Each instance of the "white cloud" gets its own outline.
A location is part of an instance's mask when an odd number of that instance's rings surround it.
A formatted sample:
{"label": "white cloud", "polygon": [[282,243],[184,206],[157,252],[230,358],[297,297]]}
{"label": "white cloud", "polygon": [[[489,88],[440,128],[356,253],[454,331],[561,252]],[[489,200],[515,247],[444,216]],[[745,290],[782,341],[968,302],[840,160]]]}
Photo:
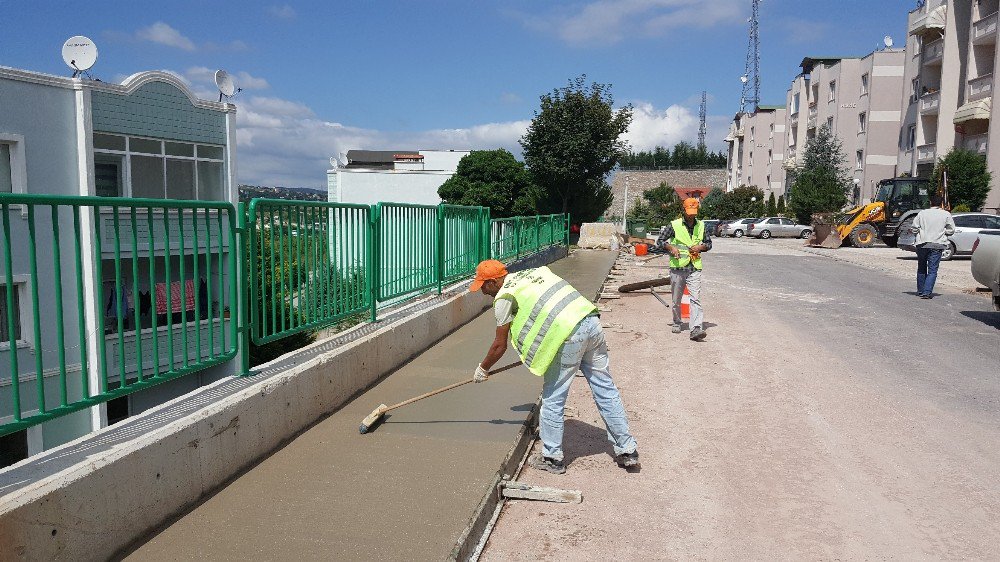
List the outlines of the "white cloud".
{"label": "white cloud", "polygon": [[633,119],[629,129],[625,136],[634,151],[650,150],[658,146],[670,147],[681,141],[690,141],[697,138],[698,122],[697,115],[686,107],[678,105],[672,105],[664,110],[660,110],[648,103],[634,103]]}
{"label": "white cloud", "polygon": [[738,0],[595,0],[578,9],[554,8],[545,13],[526,14],[522,12],[509,12],[527,27],[542,33],[553,33],[564,42],[575,45],[612,44],[634,36],[654,37],[663,35],[673,29],[681,27],[709,28],[717,25],[744,21],[746,11],[745,2]]}
{"label": "white cloud", "polygon": [[288,21],[295,19],[298,15],[292,6],[286,4],[281,6],[276,5],[268,8],[268,12],[275,18]]}
{"label": "white cloud", "polygon": [[155,23],[150,26],[137,31],[136,37],[141,40],[157,43],[191,52],[197,50],[194,42],[166,23],[161,21]]}

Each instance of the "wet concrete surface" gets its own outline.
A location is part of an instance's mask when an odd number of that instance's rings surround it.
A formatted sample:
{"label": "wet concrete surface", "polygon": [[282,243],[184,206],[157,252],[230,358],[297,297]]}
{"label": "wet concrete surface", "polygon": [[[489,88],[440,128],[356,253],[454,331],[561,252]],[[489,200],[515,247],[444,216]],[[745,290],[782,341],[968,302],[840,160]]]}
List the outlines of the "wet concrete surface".
{"label": "wet concrete surface", "polygon": [[[390,404],[470,377],[492,341],[496,322],[488,310],[310,429],[184,515],[126,556],[130,560],[244,560],[248,559],[349,560],[430,560],[446,558],[476,509],[539,395],[542,381],[520,366],[498,375],[483,384],[464,386],[388,413],[384,422],[366,435],[359,435],[358,423],[380,403]],[[589,297],[595,297],[615,258],[614,252],[579,251],[549,266]],[[512,349],[497,365],[505,365],[518,359]]]}

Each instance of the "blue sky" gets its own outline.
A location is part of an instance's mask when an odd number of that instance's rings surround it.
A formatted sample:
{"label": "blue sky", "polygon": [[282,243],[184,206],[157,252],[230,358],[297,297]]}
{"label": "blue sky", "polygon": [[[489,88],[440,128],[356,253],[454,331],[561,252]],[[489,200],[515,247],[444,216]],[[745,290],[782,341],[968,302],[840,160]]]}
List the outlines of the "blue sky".
{"label": "blue sky", "polygon": [[[217,95],[210,77],[217,67],[229,70],[244,90],[234,101],[238,107],[238,165],[240,182],[323,188],[329,157],[351,149],[506,148],[519,154],[518,140],[538,105],[538,96],[581,74],[612,85],[616,103],[636,106],[635,119],[628,136],[633,148],[644,149],[696,138],[698,105],[703,88],[709,95],[709,147],[721,150],[728,121],[737,110],[746,52],[749,0],[625,0],[553,1],[431,0],[424,2],[272,2],[268,1],[72,2],[0,0],[0,65],[68,76],[60,56],[61,43],[71,35],[87,35],[97,43],[101,55],[91,74],[105,81],[117,81],[140,70],[167,69],[185,78],[196,93],[211,98]],[[807,55],[843,56],[868,54],[889,33],[900,47],[905,40],[906,15],[916,0],[828,1],[763,0],[761,11],[762,104],[780,104],[802,58]]]}

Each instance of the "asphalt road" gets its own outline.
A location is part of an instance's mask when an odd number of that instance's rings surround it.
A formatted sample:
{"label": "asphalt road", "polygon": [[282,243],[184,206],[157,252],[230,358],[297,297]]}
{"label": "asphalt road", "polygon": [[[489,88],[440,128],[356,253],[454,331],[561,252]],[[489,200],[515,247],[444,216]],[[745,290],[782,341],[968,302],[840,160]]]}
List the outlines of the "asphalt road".
{"label": "asphalt road", "polygon": [[[614,466],[586,384],[572,387],[566,437],[568,473],[556,476],[525,468],[521,481],[583,491],[584,503],[569,506],[508,502],[485,551],[485,560],[574,560],[607,558],[792,560],[815,559],[995,559],[1000,546],[1000,314],[992,312],[990,300],[947,285],[933,301],[914,296],[915,281],[889,266],[885,270],[802,251],[796,246],[723,239],[705,257],[706,341],[699,344],[669,332],[669,312],[647,292],[606,302],[605,322],[612,364],[640,450],[642,471],[629,475]],[[630,270],[624,282],[664,276],[663,259]]]}

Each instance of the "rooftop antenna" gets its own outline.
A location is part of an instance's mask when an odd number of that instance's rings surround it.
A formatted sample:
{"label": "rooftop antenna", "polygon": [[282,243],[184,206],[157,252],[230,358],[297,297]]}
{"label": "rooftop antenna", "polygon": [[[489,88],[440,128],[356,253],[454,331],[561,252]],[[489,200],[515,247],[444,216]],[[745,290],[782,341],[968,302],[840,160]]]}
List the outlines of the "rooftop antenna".
{"label": "rooftop antenna", "polygon": [[225,70],[217,70],[215,74],[215,82],[220,92],[219,98],[219,102],[222,102],[223,98],[232,98],[237,93],[242,91],[242,89],[236,87],[232,78]]}
{"label": "rooftop antenna", "polygon": [[73,36],[66,40],[62,48],[62,57],[64,61],[73,71],[72,77],[76,78],[82,74],[89,76],[88,70],[93,67],[96,62],[98,54],[98,49],[92,40],[84,36]]}
{"label": "rooftop antenna", "polygon": [[755,112],[759,104],[760,94],[759,64],[760,60],[759,49],[759,10],[760,0],[752,0],[752,16],[748,18],[749,32],[745,71],[740,79],[743,85],[740,101],[740,111],[746,113],[748,107]]}
{"label": "rooftop antenna", "polygon": [[699,113],[700,125],[699,123],[698,142],[698,146],[699,150],[704,151],[706,146],[707,126],[706,127],[707,107],[707,92],[703,90],[702,93]]}

